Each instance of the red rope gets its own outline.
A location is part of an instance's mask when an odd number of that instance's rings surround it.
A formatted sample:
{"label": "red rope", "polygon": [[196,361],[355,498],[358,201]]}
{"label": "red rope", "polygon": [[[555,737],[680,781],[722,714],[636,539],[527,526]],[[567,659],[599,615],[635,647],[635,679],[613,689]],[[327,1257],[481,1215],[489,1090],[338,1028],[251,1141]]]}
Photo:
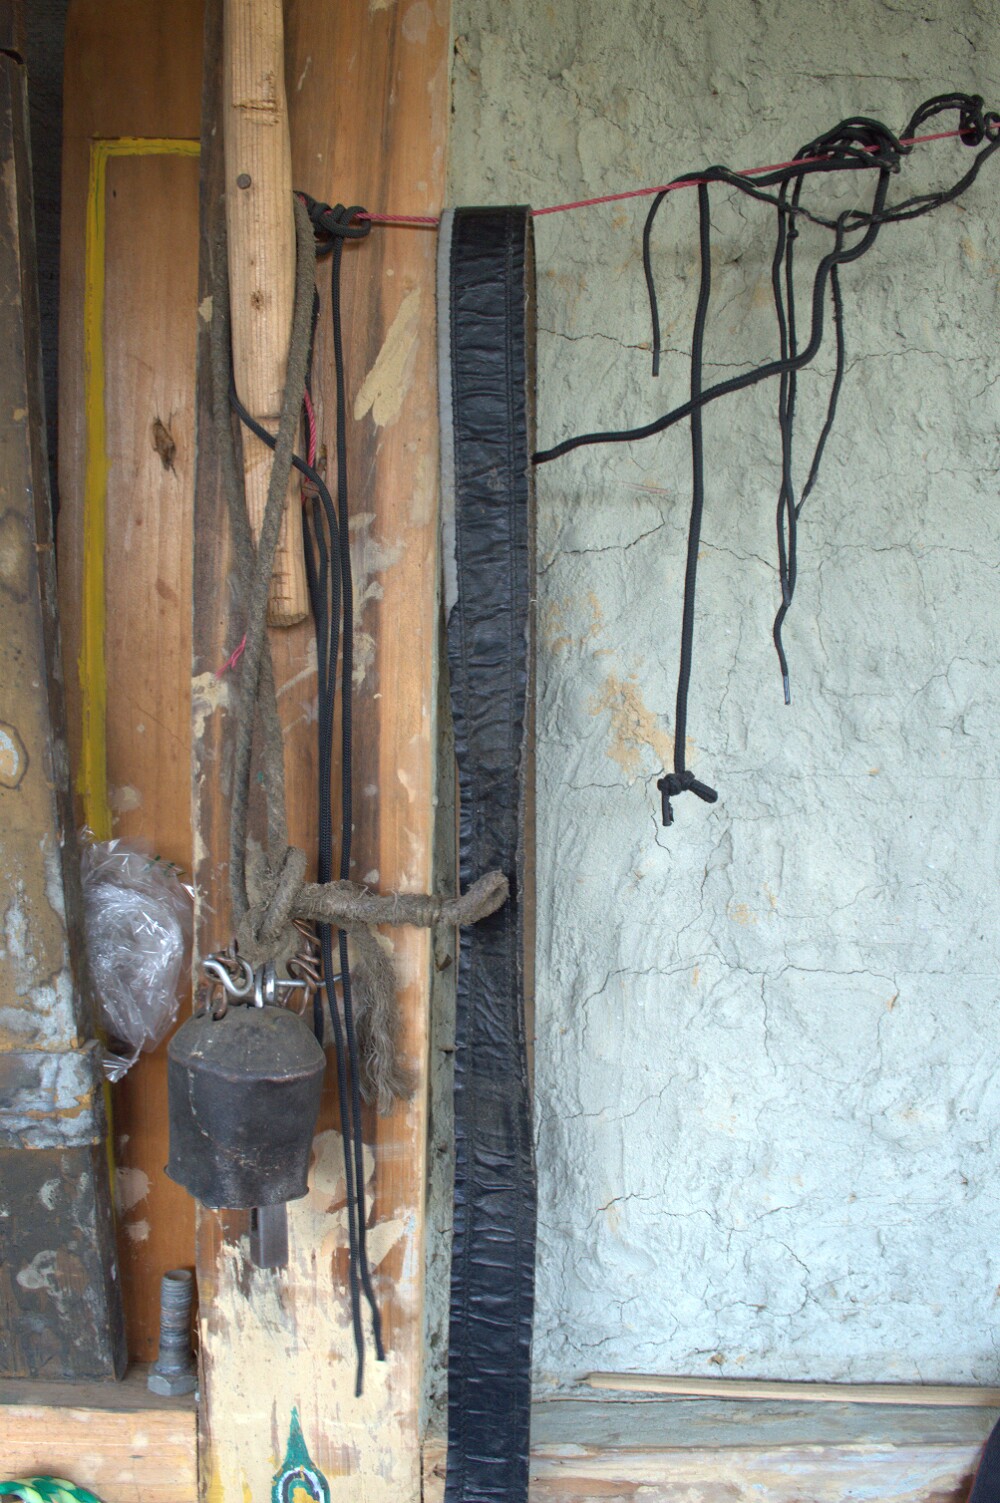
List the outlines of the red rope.
{"label": "red rope", "polygon": [[[545,207],[532,210],[532,218],[667,192],[697,186],[706,180],[701,178],[694,177],[669,184],[643,188]],[[437,228],[440,222],[438,217],[403,214],[399,215],[363,213],[357,217],[378,225],[420,228]],[[759,176],[798,165],[809,164],[825,160],[825,156],[813,156],[791,161],[744,169],[741,175],[747,177]],[[957,129],[901,140],[900,145],[908,146],[961,137],[965,132]],[[873,146],[865,149],[874,152],[877,148]]]}
{"label": "red rope", "polygon": [[305,410],[308,433],[307,450],[307,461],[309,465],[315,467],[317,451],[317,423],[314,408],[308,388],[304,393],[303,400]]}

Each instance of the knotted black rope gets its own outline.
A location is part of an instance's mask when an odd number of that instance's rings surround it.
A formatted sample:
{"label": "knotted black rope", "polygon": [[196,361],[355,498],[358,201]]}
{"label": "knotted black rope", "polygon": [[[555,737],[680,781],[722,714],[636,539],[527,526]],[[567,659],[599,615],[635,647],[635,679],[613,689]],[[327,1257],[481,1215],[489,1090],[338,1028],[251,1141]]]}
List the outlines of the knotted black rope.
{"label": "knotted black rope", "polygon": [[[1000,147],[1000,113],[986,110],[982,97],[957,93],[936,96],[918,107],[899,138],[880,121],[853,116],[803,146],[789,165],[751,179],[720,165],[678,176],[673,183],[698,183],[701,281],[692,339],[690,399],[640,427],[580,434],[534,455],[535,464],[547,463],[585,445],[636,441],[661,433],[684,419],[690,418],[693,474],[674,734],[674,772],[658,779],[664,826],[673,823],[672,798],[687,790],[712,803],[718,794],[686,770],[687,705],[692,661],[697,558],[704,504],[704,463],[701,415],[706,404],[777,377],[781,465],[776,517],[780,601],[772,629],[786,703],[790,702],[790,682],[782,629],[796,589],[799,516],[816,483],[826,444],[834,423],[845,370],[844,315],[840,268],[869,252],[883,226],[916,218],[958,198],[974,183],[984,163]],[[710,293],[711,228],[709,218],[708,184],[724,184],[776,209],[777,230],[771,277],[778,336],[778,357],[745,372],[705,387],[702,378],[704,337]],[[949,188],[888,203],[889,185],[913,147],[908,142],[929,119],[957,111],[962,141],[977,152],[970,166]],[[793,469],[793,447],[798,373],[812,363],[822,344],[827,290],[831,299],[836,348],[835,369],[824,420],[801,495],[797,500]],[[806,179],[843,171],[874,176],[870,206],[829,217],[801,202]],[[798,338],[795,281],[795,246],[801,220],[831,231],[834,246],[819,260],[813,279],[808,337],[803,345]],[[643,230],[643,264],[652,324],[652,374],[658,377],[661,357],[661,331],[651,255],[652,230],[667,189],[653,198]]]}
{"label": "knotted black rope", "polygon": [[[315,494],[311,510],[304,514],[307,573],[317,642],[319,747],[319,882],[328,884],[333,878],[332,774],[338,645],[341,649],[341,776],[340,880],[349,879],[353,824],[353,583],[350,552],[348,481],[346,447],[346,403],[341,300],[342,255],[345,239],[360,240],[371,231],[370,221],[356,221],[360,207],[328,206],[302,195],[317,238],[317,256],[331,254],[331,316],[335,363],[336,458],[336,513],[327,487],[318,474],[310,478]],[[364,1347],[360,1316],[359,1280],[368,1304],[378,1361],[384,1360],[380,1313],[373,1289],[366,1242],[365,1184],[358,1051],[347,934],[342,928],[336,931],[343,1003],[342,1027],[332,986],[328,981],[327,994],[336,1052],[344,1146],[351,1267],[351,1299],[357,1359],[356,1392],[362,1391]],[[332,927],[326,923],[318,924],[324,975],[330,979],[335,973]]]}
{"label": "knotted black rope", "polygon": [[[689,790],[706,802],[715,802],[718,796],[715,790],[696,780],[686,768],[686,742],[687,708],[693,653],[694,617],[698,559],[704,501],[704,450],[701,407],[695,404],[691,414],[692,498],[688,537],[674,734],[674,773],[664,775],[657,783],[662,799],[662,824],[669,827],[673,822],[671,799]],[[701,279],[693,332],[690,377],[692,401],[697,404],[701,391],[704,337],[711,290],[710,199],[708,185],[699,184],[698,194]]]}

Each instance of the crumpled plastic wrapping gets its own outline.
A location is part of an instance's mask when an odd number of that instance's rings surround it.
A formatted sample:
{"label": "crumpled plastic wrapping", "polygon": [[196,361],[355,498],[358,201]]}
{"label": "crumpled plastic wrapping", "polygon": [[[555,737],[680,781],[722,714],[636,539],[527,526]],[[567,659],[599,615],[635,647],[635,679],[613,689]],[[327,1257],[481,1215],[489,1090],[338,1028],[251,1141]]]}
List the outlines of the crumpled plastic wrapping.
{"label": "crumpled plastic wrapping", "polygon": [[104,1056],[104,1072],[111,1081],[120,1079],[144,1051],[152,1051],[165,1038],[177,1016],[184,969],[192,940],[193,891],[181,882],[176,868],[155,855],[141,842],[118,839],[81,845],[81,868],[88,959],[101,1023],[109,1041]]}

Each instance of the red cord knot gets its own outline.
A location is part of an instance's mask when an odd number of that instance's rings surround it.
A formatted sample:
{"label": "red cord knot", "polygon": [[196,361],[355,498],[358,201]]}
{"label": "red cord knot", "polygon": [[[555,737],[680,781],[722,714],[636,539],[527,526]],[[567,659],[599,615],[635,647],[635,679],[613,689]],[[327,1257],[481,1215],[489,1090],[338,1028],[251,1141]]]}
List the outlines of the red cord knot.
{"label": "red cord knot", "polygon": [[320,202],[303,192],[298,194],[306,208],[315,231],[317,242],[317,255],[321,256],[331,251],[336,240],[361,239],[370,234],[372,225],[365,209],[360,204],[347,207],[341,204],[333,206]]}
{"label": "red cord knot", "polygon": [[683,792],[690,791],[707,803],[715,803],[719,797],[717,791],[696,779],[690,770],[665,774],[657,781],[657,788],[661,791],[662,805],[662,823],[665,828],[672,825],[674,817],[670,800]]}

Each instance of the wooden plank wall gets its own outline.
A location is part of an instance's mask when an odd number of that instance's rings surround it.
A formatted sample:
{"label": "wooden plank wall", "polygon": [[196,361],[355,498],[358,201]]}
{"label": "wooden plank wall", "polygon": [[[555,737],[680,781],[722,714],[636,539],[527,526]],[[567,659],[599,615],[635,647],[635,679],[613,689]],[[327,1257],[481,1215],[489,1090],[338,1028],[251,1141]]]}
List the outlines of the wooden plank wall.
{"label": "wooden plank wall", "polygon": [[[354,1398],[354,1360],[346,1291],[346,1232],[340,1140],[330,1124],[317,1139],[311,1194],[290,1208],[290,1267],[280,1275],[251,1268],[242,1218],[201,1217],[199,1244],[203,1384],[202,1437],[203,1495],[216,1503],[266,1496],[295,1426],[333,1496],[402,1500],[419,1497],[427,1007],[430,951],[428,934],[397,930],[389,934],[402,984],[406,1051],[421,1080],[413,1101],[385,1121],[366,1120],[370,1245],[389,1356],[381,1367],[369,1357],[363,1398]],[[437,520],[433,235],[407,230],[378,230],[344,256],[357,653],[354,875],[383,890],[426,890],[431,875]],[[446,0],[412,4],[299,0],[287,7],[286,49],[294,182],[319,199],[427,214],[441,203],[448,110],[448,8]],[[203,948],[225,940],[228,805],[225,786],[228,684],[214,675],[239,638],[224,589],[229,559],[208,434],[200,420],[195,602],[196,830]],[[314,659],[310,624],[272,634],[284,725],[291,839],[309,848],[315,840]],[[210,69],[206,119],[205,206],[217,204],[223,170],[212,131],[219,107],[219,73]],[[321,442],[333,450],[332,353],[325,320],[316,358]],[[218,57],[219,6],[213,5],[205,57]]]}
{"label": "wooden plank wall", "polygon": [[[130,0],[71,0],[67,22],[64,116],[60,370],[60,590],[72,761],[77,773],[77,817],[101,835],[144,836],[162,856],[191,873],[190,772],[190,623],[199,162],[190,152],[200,133],[201,0],[136,5]],[[132,1356],[149,1361],[157,1350],[159,1277],[168,1268],[194,1262],[194,1215],[189,1197],[162,1174],[167,1155],[165,1047],[142,1059],[112,1093],[120,1246],[128,1338]]]}

